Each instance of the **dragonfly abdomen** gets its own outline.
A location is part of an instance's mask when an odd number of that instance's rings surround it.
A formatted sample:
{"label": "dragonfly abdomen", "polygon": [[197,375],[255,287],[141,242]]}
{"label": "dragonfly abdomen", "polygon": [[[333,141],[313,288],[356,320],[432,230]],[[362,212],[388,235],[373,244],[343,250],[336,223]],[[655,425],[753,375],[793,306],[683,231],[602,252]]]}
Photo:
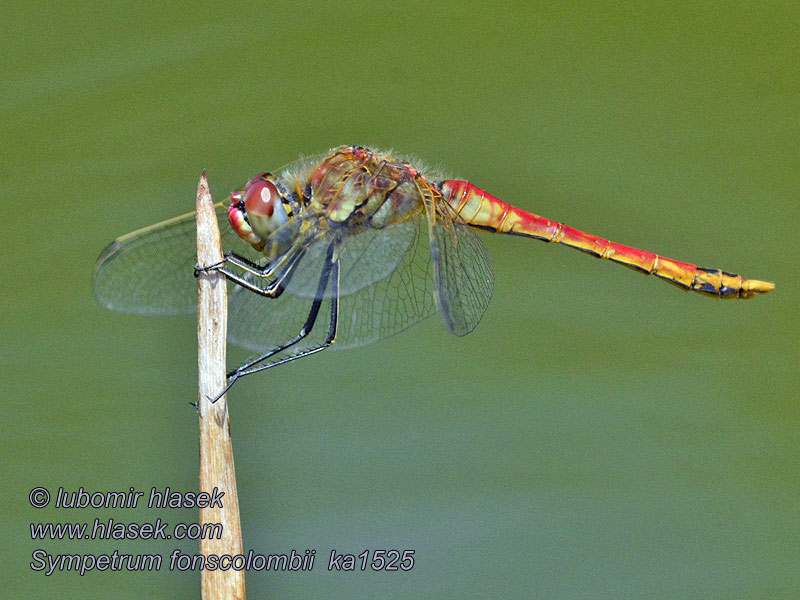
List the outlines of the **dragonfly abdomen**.
{"label": "dragonfly abdomen", "polygon": [[607,259],[630,268],[644,274],[652,274],[679,287],[709,296],[721,298],[748,298],[771,291],[776,287],[772,283],[749,279],[717,269],[701,268],[694,264],[674,260],[650,252],[616,243],[517,208],[497,198],[468,182],[449,180],[441,183],[440,188],[445,199],[466,223],[474,227],[497,233],[523,236],[554,243],[559,243],[597,257]]}

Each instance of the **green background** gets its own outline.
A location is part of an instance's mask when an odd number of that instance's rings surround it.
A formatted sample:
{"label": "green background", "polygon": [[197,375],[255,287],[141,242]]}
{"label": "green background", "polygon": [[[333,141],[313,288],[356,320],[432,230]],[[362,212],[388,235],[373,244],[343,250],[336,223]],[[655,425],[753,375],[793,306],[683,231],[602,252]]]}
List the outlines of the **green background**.
{"label": "green background", "polygon": [[[196,348],[194,319],[133,317],[105,311],[92,298],[91,271],[99,250],[118,235],[192,209],[198,173],[205,167],[218,200],[255,174],[340,144],[357,143],[414,155],[521,207],[619,242],[777,283],[776,293],[746,302],[712,301],[569,250],[518,238],[483,236],[494,257],[496,294],[479,328],[465,338],[450,337],[434,319],[367,348],[322,354],[238,383],[229,397],[245,546],[263,554],[316,548],[318,561],[312,573],[248,573],[247,586],[251,598],[800,598],[800,404],[798,400],[798,191],[800,187],[800,7],[797,2],[544,3],[244,3],[74,3],[57,9],[5,2],[0,49],[0,188],[4,202],[3,245],[3,560],[5,597],[198,598],[198,573],[34,573],[29,567],[33,549],[71,553],[196,551],[196,542],[33,542],[30,522],[195,521],[195,510],[33,510],[27,498],[33,487],[102,490],[197,487]],[[415,549],[416,565],[410,573],[327,573],[327,556],[333,548],[342,553],[384,548]],[[232,349],[232,366],[247,355]]]}

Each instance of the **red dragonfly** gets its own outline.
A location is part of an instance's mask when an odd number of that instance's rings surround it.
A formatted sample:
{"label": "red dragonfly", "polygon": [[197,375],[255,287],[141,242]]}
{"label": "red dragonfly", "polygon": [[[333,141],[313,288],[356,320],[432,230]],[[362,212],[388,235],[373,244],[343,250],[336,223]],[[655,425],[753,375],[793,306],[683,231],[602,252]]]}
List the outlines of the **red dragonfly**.
{"label": "red dragonfly", "polygon": [[[448,332],[463,336],[475,328],[487,307],[494,286],[488,253],[474,229],[558,243],[657,277],[684,289],[717,298],[748,298],[774,290],[774,285],[717,269],[703,268],[609,241],[515,207],[463,180],[435,180],[401,158],[358,146],[342,146],[323,156],[295,162],[276,175],[263,173],[253,178],[225,204],[217,204],[217,214],[228,218],[229,227],[223,227],[224,261],[201,269],[221,270],[231,283],[229,340],[263,354],[228,374],[228,386],[241,377],[329,348],[365,345],[400,331],[437,312]],[[194,213],[127,234],[109,245],[99,257],[94,274],[95,291],[100,303],[129,313],[172,314],[194,311],[196,299]],[[313,329],[321,312],[328,326]]]}

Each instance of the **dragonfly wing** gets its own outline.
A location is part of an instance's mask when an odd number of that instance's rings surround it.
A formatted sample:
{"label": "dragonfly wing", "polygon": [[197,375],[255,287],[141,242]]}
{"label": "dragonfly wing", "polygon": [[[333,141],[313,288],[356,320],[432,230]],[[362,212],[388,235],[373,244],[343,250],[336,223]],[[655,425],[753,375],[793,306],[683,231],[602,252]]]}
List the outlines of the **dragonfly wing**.
{"label": "dragonfly wing", "polygon": [[[345,348],[365,345],[394,334],[432,315],[436,311],[433,293],[433,279],[426,227],[420,227],[420,217],[402,223],[403,227],[391,232],[386,229],[342,241],[337,251],[340,268],[338,327],[334,348]],[[323,266],[324,252],[332,239],[323,238],[316,241],[297,269],[304,282],[302,286],[288,286],[286,292],[275,299],[265,298],[242,288],[235,288],[230,298],[229,341],[243,347],[260,352],[271,350],[296,336],[306,322],[316,294]],[[331,311],[331,299],[335,292],[334,282],[330,281],[321,295],[322,301],[313,333],[292,349],[293,353],[317,345],[328,334]]]}
{"label": "dragonfly wing", "polygon": [[462,221],[448,203],[434,200],[435,196],[427,206],[430,235],[430,244],[436,293],[436,301],[440,317],[445,326],[451,333],[461,336],[471,332],[478,324],[490,301],[493,290],[493,277],[490,258],[486,247],[473,230]]}
{"label": "dragonfly wing", "polygon": [[418,234],[419,225],[415,218],[386,228],[378,229],[366,227],[354,232],[345,234],[342,230],[329,229],[322,234],[308,233],[310,240],[306,245],[304,256],[298,265],[294,268],[290,279],[286,287],[288,293],[302,298],[315,298],[318,294],[318,285],[322,266],[330,244],[334,242],[340,267],[340,283],[338,291],[339,296],[351,295],[387,277],[395,271]]}
{"label": "dragonfly wing", "polygon": [[[397,333],[434,314],[436,310],[434,295],[434,279],[432,270],[427,229],[424,225],[424,216],[420,216],[405,222],[406,232],[412,234],[403,252],[399,254],[395,269],[391,274],[372,285],[362,287],[359,291],[340,298],[340,315],[337,342],[344,348],[365,345]],[[344,254],[342,268],[346,274],[349,265]]]}
{"label": "dragonfly wing", "polygon": [[[93,279],[95,293],[99,301],[108,308],[132,314],[166,315],[187,314],[197,309],[197,283],[193,273],[196,262],[196,236],[195,213],[191,213],[121,236],[102,251],[95,266]],[[232,250],[256,261],[259,255],[236,235],[228,225],[225,207],[220,203],[214,206],[220,221],[223,247],[226,251]]]}

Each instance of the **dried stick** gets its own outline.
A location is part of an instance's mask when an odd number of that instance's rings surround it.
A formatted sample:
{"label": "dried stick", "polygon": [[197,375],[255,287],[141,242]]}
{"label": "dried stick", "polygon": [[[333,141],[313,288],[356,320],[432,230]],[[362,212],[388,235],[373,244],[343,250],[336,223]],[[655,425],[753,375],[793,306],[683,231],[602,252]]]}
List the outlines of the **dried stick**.
{"label": "dried stick", "polygon": [[[242,540],[232,446],[230,434],[226,395],[213,404],[207,399],[215,397],[225,384],[227,309],[226,285],[224,276],[216,271],[199,273],[198,341],[199,396],[198,405],[200,432],[200,491],[212,494],[215,488],[224,494],[221,507],[213,506],[200,509],[200,524],[219,523],[223,529],[221,539],[202,539],[200,546],[201,553],[206,556],[210,554],[235,556],[242,553]],[[205,171],[199,181],[197,195],[197,248],[199,265],[212,265],[222,261],[219,230]],[[245,599],[244,571],[232,569],[202,570],[201,579],[202,598],[206,600]]]}

